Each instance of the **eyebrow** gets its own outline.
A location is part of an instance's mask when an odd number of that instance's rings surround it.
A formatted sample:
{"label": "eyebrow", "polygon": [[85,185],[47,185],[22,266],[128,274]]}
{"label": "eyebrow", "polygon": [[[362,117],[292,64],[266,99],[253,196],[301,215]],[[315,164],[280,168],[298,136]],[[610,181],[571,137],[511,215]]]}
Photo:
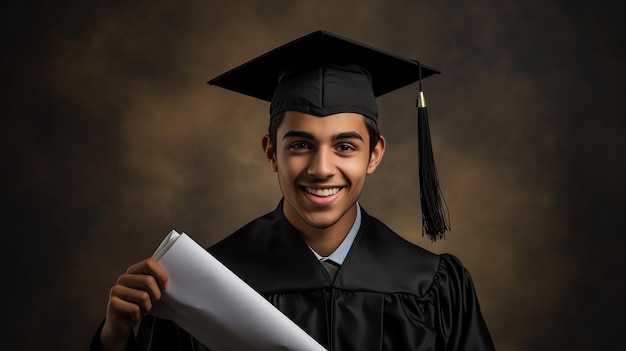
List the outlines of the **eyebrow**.
{"label": "eyebrow", "polygon": [[[344,132],[338,133],[332,136],[331,141],[335,141],[343,139],[357,139],[363,141],[362,137],[359,133],[352,131],[348,132]],[[307,132],[301,131],[289,131],[284,134],[282,139],[293,138],[301,138],[311,140],[315,139],[312,134]]]}

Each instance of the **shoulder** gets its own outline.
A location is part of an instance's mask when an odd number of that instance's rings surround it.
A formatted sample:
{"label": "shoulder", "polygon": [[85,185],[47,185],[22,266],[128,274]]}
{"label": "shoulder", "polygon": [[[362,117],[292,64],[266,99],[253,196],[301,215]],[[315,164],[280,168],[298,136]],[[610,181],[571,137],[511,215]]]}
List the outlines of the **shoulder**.
{"label": "shoulder", "polygon": [[396,233],[379,220],[369,215],[363,210],[361,229],[348,255],[344,264],[341,282],[344,288],[352,290],[365,290],[386,293],[407,293],[418,296],[423,296],[433,284],[441,264],[441,257],[405,239]]}
{"label": "shoulder", "polygon": [[471,279],[468,272],[459,259],[451,254],[436,254],[405,239],[396,233],[379,220],[364,212],[361,232],[348,256],[351,267],[347,267],[353,274],[346,276],[346,285],[353,288],[360,287],[377,290],[383,292],[407,293],[432,299],[442,294],[448,296],[452,292],[465,291],[463,287],[471,284]]}
{"label": "shoulder", "polygon": [[373,247],[377,247],[382,258],[394,261],[403,260],[405,264],[410,264],[413,262],[422,267],[426,266],[431,269],[435,269],[439,262],[440,256],[409,241],[398,234],[378,219],[363,212],[363,240]]}
{"label": "shoulder", "polygon": [[271,238],[272,234],[280,232],[281,228],[285,224],[280,219],[281,216],[279,211],[275,210],[251,221],[236,231],[207,249],[210,253],[218,258],[218,259],[239,256],[245,257],[255,253],[261,252],[263,247],[272,241]]}
{"label": "shoulder", "polygon": [[326,277],[316,258],[301,237],[284,217],[280,204],[277,209],[250,222],[223,240],[208,248],[209,253],[217,259],[257,291],[262,292],[285,290],[305,286],[317,286],[326,282]]}
{"label": "shoulder", "polygon": [[427,295],[430,300],[438,300],[438,304],[444,304],[448,306],[452,309],[461,308],[477,303],[477,297],[475,291],[473,282],[469,272],[457,257],[451,254],[440,254],[440,262],[432,283],[428,290]]}

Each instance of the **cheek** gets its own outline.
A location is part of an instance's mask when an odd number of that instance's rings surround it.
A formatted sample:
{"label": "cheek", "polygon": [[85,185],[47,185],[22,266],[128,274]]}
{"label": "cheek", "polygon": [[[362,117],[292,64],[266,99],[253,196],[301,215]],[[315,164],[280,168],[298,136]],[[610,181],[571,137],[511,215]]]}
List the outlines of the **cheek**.
{"label": "cheek", "polygon": [[276,164],[276,168],[280,178],[284,180],[291,179],[298,177],[302,172],[306,170],[307,165],[304,159],[290,158],[289,159],[283,158],[278,158]]}
{"label": "cheek", "polygon": [[364,181],[369,168],[368,160],[355,160],[355,162],[346,162],[341,168],[343,173],[355,183]]}

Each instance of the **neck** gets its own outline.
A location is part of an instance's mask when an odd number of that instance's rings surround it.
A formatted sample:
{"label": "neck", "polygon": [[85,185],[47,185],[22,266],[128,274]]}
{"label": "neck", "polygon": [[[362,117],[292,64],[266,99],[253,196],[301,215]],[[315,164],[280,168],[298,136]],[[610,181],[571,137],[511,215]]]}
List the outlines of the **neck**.
{"label": "neck", "polygon": [[316,252],[321,256],[329,256],[340,245],[347,235],[356,220],[357,208],[356,203],[350,208],[335,222],[329,226],[325,227],[316,227],[309,224],[298,215],[293,216],[293,211],[288,210],[289,205],[285,203],[283,206],[283,211],[287,219],[290,223],[299,233],[305,242]]}

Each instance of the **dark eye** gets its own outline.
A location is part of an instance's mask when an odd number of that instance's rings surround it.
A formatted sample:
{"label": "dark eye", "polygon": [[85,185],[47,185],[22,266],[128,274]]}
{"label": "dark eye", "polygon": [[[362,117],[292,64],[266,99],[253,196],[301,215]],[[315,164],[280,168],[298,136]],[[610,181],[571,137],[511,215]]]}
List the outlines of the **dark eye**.
{"label": "dark eye", "polygon": [[349,144],[343,143],[345,144],[339,144],[337,147],[338,150],[344,152],[353,151],[357,149],[353,146]]}
{"label": "dark eye", "polygon": [[307,143],[303,142],[295,142],[297,143],[293,143],[290,147],[290,149],[296,149],[294,150],[301,149],[305,149],[309,148],[309,145]]}

